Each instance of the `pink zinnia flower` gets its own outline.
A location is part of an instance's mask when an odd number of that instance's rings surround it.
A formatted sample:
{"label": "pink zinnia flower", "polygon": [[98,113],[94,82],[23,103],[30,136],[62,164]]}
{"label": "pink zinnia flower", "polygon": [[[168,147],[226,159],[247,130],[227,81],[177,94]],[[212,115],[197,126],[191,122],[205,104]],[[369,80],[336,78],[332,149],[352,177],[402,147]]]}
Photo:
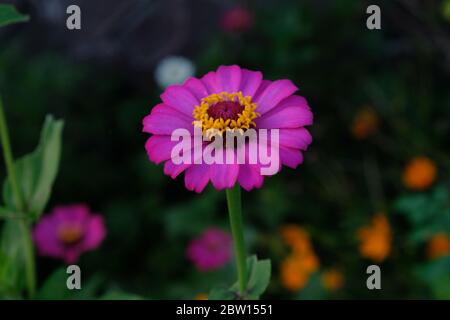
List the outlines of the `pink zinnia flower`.
{"label": "pink zinnia flower", "polygon": [[232,259],[232,237],[228,233],[216,228],[209,228],[198,238],[191,241],[186,252],[188,259],[192,261],[196,265],[197,269],[203,272],[220,268]]}
{"label": "pink zinnia flower", "polygon": [[70,264],[75,263],[83,252],[92,250],[98,247],[105,237],[106,233],[103,218],[99,215],[92,214],[87,206],[80,204],[75,205],[55,207],[51,214],[44,216],[35,227],[33,234],[34,241],[40,255],[63,259],[66,263]]}
{"label": "pink zinnia flower", "polygon": [[[164,173],[174,178],[185,171],[185,184],[187,189],[201,192],[210,181],[217,190],[232,188],[237,182],[247,191],[262,186],[264,178],[261,172],[265,164],[259,158],[256,163],[246,160],[255,154],[250,152],[252,145],[248,142],[240,148],[245,150],[245,163],[216,163],[208,164],[204,162],[198,163],[194,147],[190,151],[190,157],[195,159],[190,163],[175,163],[172,158],[172,152],[179,142],[173,141],[171,136],[175,130],[183,128],[190,136],[194,135],[194,121],[204,135],[210,130],[214,129],[225,135],[229,132],[245,132],[250,128],[259,131],[263,129],[278,131],[279,138],[275,144],[279,152],[278,166],[273,174],[277,173],[283,165],[294,168],[303,162],[303,153],[312,141],[311,135],[304,127],[313,123],[313,115],[304,97],[293,94],[299,89],[288,79],[274,81],[264,80],[261,72],[244,69],[234,66],[220,66],[217,71],[208,73],[200,79],[191,77],[182,85],[170,85],[161,96],[162,102],[154,107],[151,113],[143,120],[144,132],[153,134],[146,143],[146,149],[150,160],[157,164],[165,162]],[[210,143],[204,142],[200,146],[204,152]],[[257,148],[263,144],[258,139]],[[192,147],[197,143],[193,138]],[[266,143],[271,146],[271,140]],[[269,140],[272,135],[267,134]]]}
{"label": "pink zinnia flower", "polygon": [[254,19],[253,15],[251,11],[243,7],[238,6],[228,10],[222,15],[221,22],[221,27],[227,32],[233,33],[236,32],[243,32],[248,30],[252,27],[254,23]]}

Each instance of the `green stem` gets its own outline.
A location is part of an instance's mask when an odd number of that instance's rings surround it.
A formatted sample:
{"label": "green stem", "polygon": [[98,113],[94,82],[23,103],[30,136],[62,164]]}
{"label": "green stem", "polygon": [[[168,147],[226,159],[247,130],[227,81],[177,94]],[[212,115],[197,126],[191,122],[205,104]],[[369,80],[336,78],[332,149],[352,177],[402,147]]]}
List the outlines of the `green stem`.
{"label": "green stem", "polygon": [[234,188],[226,190],[228,207],[231,228],[233,236],[234,242],[234,248],[236,260],[238,274],[239,292],[242,297],[245,295],[247,279],[245,246],[244,239],[242,217],[241,192],[240,186],[237,183]]}
{"label": "green stem", "polygon": [[[0,136],[4,159],[7,171],[9,182],[11,186],[17,211],[21,213],[25,212],[25,206],[20,188],[17,179],[11,147],[9,133],[3,108],[3,104],[0,97]],[[31,237],[30,227],[28,223],[25,219],[21,219],[19,222],[23,242],[25,250],[24,255],[25,255],[26,267],[25,265],[28,294],[31,299],[34,295],[35,291],[35,272],[34,249]]]}
{"label": "green stem", "polygon": [[0,134],[3,153],[5,163],[8,175],[8,177],[12,190],[17,210],[20,212],[24,212],[24,205],[21,191],[18,184],[15,170],[14,166],[14,162],[11,149],[9,133],[7,125],[3,108],[3,103],[0,97]]}
{"label": "green stem", "polygon": [[25,268],[27,282],[27,286],[28,294],[29,298],[33,298],[35,294],[36,288],[35,262],[34,255],[34,248],[32,240],[31,235],[30,227],[26,220],[22,219],[19,222],[22,233],[22,238],[24,246],[25,252],[24,251],[25,259],[26,263]]}

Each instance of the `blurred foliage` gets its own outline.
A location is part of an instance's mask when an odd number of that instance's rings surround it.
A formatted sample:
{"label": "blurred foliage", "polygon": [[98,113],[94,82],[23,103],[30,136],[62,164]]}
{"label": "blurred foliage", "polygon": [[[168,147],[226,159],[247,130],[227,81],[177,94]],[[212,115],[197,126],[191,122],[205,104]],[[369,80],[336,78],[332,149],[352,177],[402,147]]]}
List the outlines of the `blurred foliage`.
{"label": "blurred foliage", "polygon": [[[450,298],[449,259],[428,260],[424,253],[425,241],[436,232],[450,233],[450,214],[449,207],[450,129],[449,52],[423,35],[435,26],[449,30],[439,1],[416,8],[420,23],[407,17],[400,1],[382,2],[383,30],[371,32],[365,28],[365,1],[269,1],[258,7],[255,2],[256,25],[251,31],[240,34],[225,34],[219,30],[193,57],[200,75],[222,64],[235,64],[262,71],[268,79],[290,78],[299,86],[301,95],[307,98],[315,116],[315,123],[312,127],[313,145],[305,154],[305,163],[295,170],[285,169],[278,175],[266,180],[263,188],[243,195],[247,244],[258,257],[272,260],[272,279],[264,298],[310,299],[337,298],[385,299]],[[15,156],[21,156],[33,147],[44,116],[49,113],[65,120],[61,167],[48,208],[56,204],[85,202],[106,216],[108,238],[99,250],[84,255],[78,263],[83,271],[84,288],[79,295],[60,291],[66,276],[60,262],[45,258],[38,258],[39,298],[145,298],[149,299],[180,298],[192,299],[199,293],[207,293],[214,287],[226,286],[235,281],[233,264],[214,272],[200,273],[185,259],[185,247],[209,225],[228,229],[225,196],[209,187],[201,196],[184,190],[182,178],[174,180],[164,176],[162,168],[148,162],[144,148],[146,136],[140,132],[142,119],[158,101],[161,92],[148,74],[138,74],[86,61],[73,61],[53,47],[36,50],[23,25],[2,40],[0,55],[0,88],[5,101]],[[335,292],[327,291],[320,282],[321,271],[311,276],[306,287],[298,292],[290,292],[282,287],[279,280],[279,264],[289,254],[279,237],[279,227],[287,223],[299,224],[308,230],[323,269],[338,266],[344,274],[344,286]],[[374,263],[359,256],[356,230],[370,221],[371,216],[381,210],[387,213],[394,236],[391,254],[382,265],[382,291],[369,291],[366,287],[366,267]],[[411,193],[402,185],[401,175],[404,164],[415,155],[427,155],[438,164],[438,182],[431,190]],[[355,114],[366,105],[372,106],[380,119],[380,125],[376,133],[363,140],[352,138],[351,125]],[[0,279],[5,267],[0,250]],[[408,25],[405,30],[397,21]]]}
{"label": "blurred foliage", "polygon": [[0,27],[9,25],[10,24],[28,21],[29,17],[25,15],[20,14],[16,9],[14,6],[5,4],[0,4]]}

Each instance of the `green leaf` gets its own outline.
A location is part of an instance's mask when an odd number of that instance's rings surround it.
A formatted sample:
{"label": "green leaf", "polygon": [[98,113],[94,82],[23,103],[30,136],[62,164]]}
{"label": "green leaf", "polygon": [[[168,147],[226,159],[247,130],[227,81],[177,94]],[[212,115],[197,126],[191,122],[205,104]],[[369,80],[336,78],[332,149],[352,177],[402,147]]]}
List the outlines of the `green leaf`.
{"label": "green leaf", "polygon": [[0,207],[0,218],[6,218],[11,215],[11,211],[9,209],[2,207]]}
{"label": "green leaf", "polygon": [[13,5],[0,4],[0,27],[15,23],[21,22],[25,22],[29,20],[29,18],[27,15],[23,15],[19,13]]}
{"label": "green leaf", "polygon": [[258,299],[264,293],[268,286],[270,282],[271,272],[271,264],[270,260],[264,260],[258,261],[256,256],[251,256],[247,261],[249,273],[247,291],[250,297],[254,299]]}
{"label": "green leaf", "polygon": [[104,294],[100,299],[103,300],[143,300],[143,298],[137,295],[136,295],[129,293],[124,292],[119,290],[113,290]]}
{"label": "green leaf", "polygon": [[[258,260],[255,254],[247,258],[247,280],[245,296],[240,298],[254,300],[258,300],[265,291],[270,283],[271,271],[271,264],[270,260]],[[239,284],[237,281],[229,290],[219,289],[214,289],[210,292],[209,299],[214,300],[231,300],[240,296],[239,291]]]}
{"label": "green leaf", "polygon": [[25,285],[25,249],[22,234],[23,230],[20,228],[19,221],[13,220],[7,220],[3,226],[0,245],[0,283],[3,290],[19,295]]}
{"label": "green leaf", "polygon": [[[26,206],[25,211],[31,213],[32,218],[37,219],[42,213],[49,199],[54,181],[58,173],[61,151],[61,145],[63,125],[63,121],[59,120],[54,120],[52,116],[48,116],[42,129],[40,142],[36,150],[32,153],[16,161],[15,166],[18,182],[22,192]],[[10,183],[6,179],[3,192],[4,200],[8,208],[11,208],[15,213],[19,211],[14,201]]]}
{"label": "green leaf", "polygon": [[232,291],[228,289],[224,289],[216,288],[217,289],[212,289],[208,296],[208,300],[234,300],[236,296],[236,294]]}
{"label": "green leaf", "polygon": [[403,215],[408,220],[412,226],[412,230],[408,236],[408,239],[411,244],[419,244],[424,242],[432,235],[439,232],[450,232],[450,199],[448,189],[444,186],[438,186],[429,192],[425,193],[405,195],[397,200],[394,206],[396,212]]}
{"label": "green leaf", "polygon": [[436,299],[443,299],[447,300],[450,299],[450,276],[448,271],[450,270],[450,257],[444,257],[439,259],[433,260],[416,269],[415,272],[416,276],[426,283],[431,289]]}
{"label": "green leaf", "polygon": [[320,274],[316,272],[310,277],[306,286],[301,290],[300,291],[297,296],[296,299],[301,300],[320,300],[326,298],[327,293],[323,286],[321,282]]}
{"label": "green leaf", "polygon": [[94,299],[102,281],[99,277],[94,277],[86,282],[83,278],[83,271],[81,274],[81,290],[69,290],[67,287],[67,280],[70,275],[66,273],[66,268],[59,268],[49,276],[42,286],[38,291],[35,299],[43,300],[66,299],[74,300],[81,299]]}

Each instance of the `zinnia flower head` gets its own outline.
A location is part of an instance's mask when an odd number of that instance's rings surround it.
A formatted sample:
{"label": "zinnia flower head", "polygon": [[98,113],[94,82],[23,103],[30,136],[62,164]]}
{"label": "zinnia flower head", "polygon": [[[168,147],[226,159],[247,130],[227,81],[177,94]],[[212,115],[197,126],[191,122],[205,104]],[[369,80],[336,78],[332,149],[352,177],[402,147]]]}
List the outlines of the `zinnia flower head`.
{"label": "zinnia flower head", "polygon": [[[146,143],[146,148],[150,161],[158,164],[164,162],[164,173],[174,178],[184,172],[186,188],[200,193],[210,181],[217,190],[232,188],[238,182],[246,191],[263,186],[264,175],[273,175],[280,171],[283,165],[294,168],[303,162],[303,153],[312,141],[312,137],[304,127],[313,124],[313,115],[304,98],[294,94],[298,88],[289,80],[280,80],[274,81],[264,80],[261,72],[247,70],[235,65],[219,67],[217,71],[210,72],[201,78],[190,78],[182,85],[169,86],[161,96],[162,102],[154,107],[151,113],[143,120],[144,132],[153,134]],[[252,142],[245,138],[245,143],[235,148],[223,148],[223,155],[214,154],[221,162],[207,163],[202,158],[213,146],[217,147],[216,139],[233,135],[245,136],[251,129],[257,131],[260,137]],[[263,171],[273,164],[264,163],[260,153],[266,147],[270,149],[270,155],[276,162],[272,172]],[[189,148],[181,150],[183,162],[174,161],[174,151],[180,143],[180,138],[189,142]],[[181,130],[182,134],[173,140],[173,134]],[[244,162],[240,161],[236,154],[242,153]],[[264,130],[266,134],[265,139],[260,138]],[[233,162],[228,161],[228,154],[233,158]],[[200,155],[195,151],[200,147]],[[201,142],[196,139],[200,134]],[[272,153],[273,148],[277,153]]]}
{"label": "zinnia flower head", "polygon": [[379,119],[378,115],[372,107],[364,107],[356,113],[352,123],[351,130],[352,134],[355,139],[362,140],[367,138],[372,135],[378,130],[379,124]]}
{"label": "zinnia flower head", "polygon": [[232,239],[231,235],[217,228],[209,228],[199,237],[191,241],[186,252],[187,258],[194,263],[198,270],[204,272],[214,270],[220,268],[230,261],[232,257]]}
{"label": "zinnia flower head", "polygon": [[426,157],[421,156],[411,159],[404,169],[402,177],[405,186],[410,189],[419,191],[424,190],[431,186],[434,182],[436,178],[437,174],[437,169],[435,163],[430,159]]}
{"label": "zinnia flower head", "polygon": [[247,31],[253,27],[254,22],[254,18],[253,13],[249,10],[243,7],[238,6],[228,10],[222,15],[221,22],[221,26],[224,31],[232,33],[243,32]]}
{"label": "zinnia flower head", "polygon": [[443,233],[439,233],[435,235],[429,240],[429,241],[427,245],[427,251],[426,251],[428,258],[432,259],[436,259],[441,257],[450,255],[450,240],[447,234]]}
{"label": "zinnia flower head", "polygon": [[90,210],[87,206],[80,204],[74,205],[55,207],[51,214],[43,216],[34,229],[33,234],[34,241],[40,255],[63,259],[68,264],[75,263],[83,252],[89,251],[98,247],[105,237],[106,233],[103,219],[100,215],[92,214]]}
{"label": "zinnia flower head", "polygon": [[180,56],[167,56],[160,61],[157,66],[154,73],[155,79],[159,86],[164,89],[170,85],[183,83],[187,79],[195,74],[195,67],[193,63],[188,59]]}
{"label": "zinnia flower head", "polygon": [[391,249],[391,245],[392,237],[390,228],[389,223],[385,215],[380,213],[373,217],[371,225],[360,228],[357,233],[360,243],[359,249],[360,253],[363,257],[368,258],[376,262],[381,262],[385,260],[389,254]]}
{"label": "zinnia flower head", "polygon": [[329,269],[323,273],[321,278],[323,286],[330,291],[335,291],[339,289],[343,286],[344,280],[343,274],[338,270],[336,269]]}

